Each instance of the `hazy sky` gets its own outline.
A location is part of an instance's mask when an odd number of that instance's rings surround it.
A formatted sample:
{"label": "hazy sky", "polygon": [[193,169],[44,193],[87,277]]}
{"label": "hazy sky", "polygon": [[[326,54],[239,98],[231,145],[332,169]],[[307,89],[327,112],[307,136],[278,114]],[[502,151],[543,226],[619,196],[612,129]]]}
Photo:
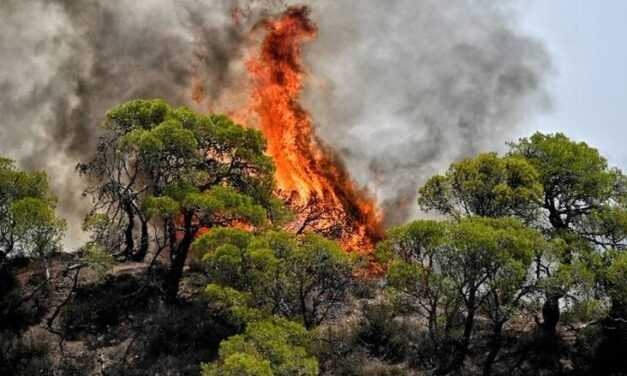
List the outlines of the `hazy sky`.
{"label": "hazy sky", "polygon": [[554,106],[553,111],[537,118],[529,124],[529,130],[562,131],[574,138],[585,141],[601,150],[609,159],[611,164],[627,171],[627,148],[625,144],[627,136],[627,1],[621,0],[527,0],[519,5],[523,28],[543,41],[552,57],[555,72],[549,81],[549,89],[553,96]]}

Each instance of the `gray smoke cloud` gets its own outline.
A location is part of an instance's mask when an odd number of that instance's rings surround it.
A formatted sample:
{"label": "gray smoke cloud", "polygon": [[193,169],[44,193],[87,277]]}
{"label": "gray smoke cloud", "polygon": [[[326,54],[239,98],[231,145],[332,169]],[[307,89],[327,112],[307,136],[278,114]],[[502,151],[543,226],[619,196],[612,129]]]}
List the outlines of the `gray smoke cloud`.
{"label": "gray smoke cloud", "polygon": [[[305,107],[311,110],[321,138],[339,154],[358,183],[371,189],[386,209],[390,223],[406,219],[413,208],[416,189],[426,178],[460,157],[498,146],[529,115],[548,105],[542,82],[551,64],[542,45],[517,31],[514,17],[503,2],[480,0],[439,1],[435,0],[309,0],[313,18],[321,28],[317,39],[305,47],[306,62],[312,74],[303,99]],[[80,243],[80,218],[89,203],[79,197],[83,186],[73,170],[76,163],[92,154],[105,112],[114,105],[133,98],[163,98],[175,105],[187,105],[197,110],[206,110],[194,102],[191,89],[196,83],[203,87],[207,101],[217,103],[217,109],[237,107],[227,101],[236,99],[246,90],[245,53],[251,42],[249,31],[263,18],[302,1],[256,0],[82,0],[5,0],[0,3],[0,154],[16,159],[24,167],[48,170],[59,199],[60,213],[71,221],[70,247]],[[240,7],[240,23],[233,23],[233,9]]]}
{"label": "gray smoke cloud", "polygon": [[442,171],[452,162],[482,151],[499,149],[528,117],[551,105],[542,82],[551,68],[550,60],[542,44],[520,33],[516,28],[516,18],[508,1],[464,0],[453,1],[427,0],[361,1],[328,1],[315,9],[320,29],[318,40],[308,49],[307,59],[318,81],[312,83],[307,93],[306,103],[318,125],[318,134],[341,154],[353,178],[373,191],[383,206],[388,223],[398,223],[417,213],[416,190],[429,177]]}
{"label": "gray smoke cloud", "polygon": [[[191,97],[192,78],[196,77],[205,86],[207,97],[212,98],[243,77],[240,61],[246,31],[251,29],[251,24],[233,25],[231,14],[235,1],[106,0],[3,0],[0,4],[0,112],[0,154],[16,159],[22,167],[46,170],[50,175],[53,187],[59,197],[60,214],[70,221],[69,247],[79,245],[84,236],[80,230],[81,219],[90,203],[80,197],[84,186],[73,169],[78,161],[87,159],[94,152],[102,121],[107,110],[124,101],[137,98],[163,98],[175,106],[185,105],[196,107]],[[263,17],[268,8],[268,1],[252,1],[242,5],[248,16],[244,21],[250,23]]]}

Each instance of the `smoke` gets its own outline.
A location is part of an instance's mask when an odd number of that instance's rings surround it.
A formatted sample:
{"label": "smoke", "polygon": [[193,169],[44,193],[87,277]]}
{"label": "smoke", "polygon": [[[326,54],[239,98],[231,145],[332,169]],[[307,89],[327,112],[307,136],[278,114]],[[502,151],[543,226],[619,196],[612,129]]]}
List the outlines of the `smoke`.
{"label": "smoke", "polygon": [[[427,177],[459,158],[499,144],[530,115],[547,104],[542,79],[551,65],[542,45],[516,31],[514,17],[501,2],[482,0],[439,1],[435,0],[308,0],[320,29],[318,39],[306,47],[306,62],[312,74],[304,100],[304,108],[311,110],[321,138],[337,151],[358,183],[371,189],[382,202],[392,223],[405,219],[413,207],[416,188]],[[244,60],[253,41],[249,33],[261,19],[299,1],[257,0],[82,0],[3,0],[0,4],[0,106],[0,154],[17,160],[23,167],[47,170],[59,199],[60,213],[71,221],[70,247],[80,243],[79,221],[89,203],[80,197],[83,186],[73,170],[76,163],[91,156],[106,110],[117,104],[133,98],[163,98],[172,104],[207,110],[194,100],[194,91],[201,91],[207,102],[217,109],[238,107],[228,100],[240,101],[247,84]]]}
{"label": "smoke", "polygon": [[69,247],[79,245],[84,235],[80,232],[80,222],[90,203],[80,195],[84,187],[74,170],[77,161],[88,159],[94,151],[105,112],[113,106],[127,100],[138,98],[163,98],[173,105],[195,106],[191,96],[192,76],[200,79],[210,99],[243,77],[243,70],[237,66],[245,39],[244,31],[251,28],[247,20],[260,19],[267,6],[259,2],[253,2],[244,7],[248,17],[236,28],[232,21],[233,1],[159,0],[82,0],[3,0],[0,5],[0,86],[3,92],[0,102],[0,154],[17,160],[22,167],[48,171],[58,197],[60,214],[70,221]]}
{"label": "smoke", "polygon": [[314,8],[320,31],[317,42],[308,50],[307,58],[316,81],[311,83],[305,103],[318,125],[319,135],[341,155],[354,179],[374,191],[383,206],[388,224],[406,220],[410,213],[416,214],[416,189],[429,177],[444,170],[451,162],[481,151],[499,149],[527,118],[550,105],[542,83],[550,67],[550,61],[542,44],[516,31],[516,21],[509,2],[465,0],[443,2],[439,0],[398,0],[392,1],[356,0],[352,1],[328,1]]}

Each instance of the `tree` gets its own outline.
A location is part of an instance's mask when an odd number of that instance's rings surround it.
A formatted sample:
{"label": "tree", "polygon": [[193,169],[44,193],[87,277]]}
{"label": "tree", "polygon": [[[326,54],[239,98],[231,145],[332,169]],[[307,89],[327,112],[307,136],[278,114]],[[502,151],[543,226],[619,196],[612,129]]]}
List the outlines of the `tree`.
{"label": "tree", "polygon": [[[116,253],[124,259],[143,260],[149,249],[149,233],[148,220],[142,210],[142,202],[149,193],[150,182],[143,179],[147,166],[143,165],[143,160],[123,149],[122,140],[135,130],[153,128],[164,121],[171,110],[164,101],[156,100],[152,101],[134,101],[118,106],[109,112],[103,125],[105,131],[99,140],[97,148],[93,158],[87,162],[78,164],[77,169],[80,174],[88,179],[91,184],[83,194],[91,196],[94,204],[92,212],[85,220],[85,229],[94,231],[103,246]],[[136,247],[135,241],[138,221],[140,225],[140,246]]]}
{"label": "tree", "polygon": [[538,180],[538,174],[533,167],[523,158],[516,156],[500,157],[493,153],[485,153],[471,159],[465,159],[460,162],[452,164],[445,174],[432,177],[419,191],[419,205],[425,210],[434,210],[440,213],[457,218],[474,215],[488,217],[500,217],[514,215],[524,219],[534,218],[541,198],[542,188]]}
{"label": "tree", "polygon": [[[79,165],[79,171],[94,181],[93,187],[85,192],[94,198],[94,213],[104,214],[112,227],[122,223],[125,230],[125,253],[141,260],[147,251],[149,233],[159,251],[167,247],[170,257],[170,269],[165,286],[168,300],[175,299],[185,263],[192,243],[201,230],[238,223],[261,227],[278,212],[279,202],[272,197],[274,168],[271,159],[264,154],[266,143],[259,131],[240,127],[224,116],[196,114],[185,108],[173,109],[161,100],[137,100],[120,105],[109,112],[104,124],[105,132],[99,143],[97,156],[87,163]],[[135,251],[136,222],[140,223],[140,247]]]}
{"label": "tree", "polygon": [[388,281],[397,293],[404,295],[405,301],[412,302],[419,313],[428,320],[430,335],[437,347],[439,334],[443,333],[448,339],[456,323],[453,315],[461,308],[465,314],[456,353],[450,361],[445,361],[446,356],[442,356],[439,372],[444,374],[461,367],[468,351],[477,313],[484,312],[492,320],[493,332],[491,350],[486,363],[485,373],[490,374],[490,368],[500,349],[502,329],[524,297],[530,291],[527,281],[527,272],[536,252],[543,247],[541,235],[514,219],[500,219],[472,217],[453,222],[440,224],[430,221],[419,221],[392,231],[391,244],[386,245],[396,256],[388,271]]}
{"label": "tree", "polygon": [[[55,215],[55,198],[49,190],[48,179],[45,173],[18,170],[12,160],[0,158],[0,374],[23,374],[19,372],[38,372],[42,368],[50,366],[46,351],[38,350],[42,346],[31,346],[24,338],[23,333],[29,326],[38,321],[35,302],[46,293],[45,288],[50,286],[51,275],[48,265],[48,258],[51,254],[60,250],[66,223]],[[18,258],[31,258],[42,261],[44,279],[29,291],[16,277],[14,267]]]}
{"label": "tree", "polygon": [[596,347],[589,373],[603,375],[623,375],[627,366],[627,359],[624,354],[627,347],[627,253],[623,251],[612,250],[607,253],[607,263],[600,273],[603,286],[610,300],[609,312],[606,317],[601,320],[601,336],[597,339],[598,343]]}
{"label": "tree", "polygon": [[[521,139],[517,142],[510,144],[510,156],[525,158],[538,172],[543,194],[542,203],[543,211],[536,221],[537,226],[542,227],[550,238],[560,237],[569,243],[564,249],[560,262],[568,268],[576,260],[591,258],[580,254],[582,249],[589,253],[589,247],[582,247],[578,238],[586,239],[597,250],[616,248],[624,248],[627,231],[627,213],[625,204],[627,195],[627,180],[620,170],[609,168],[606,159],[595,149],[582,142],[574,142],[561,133],[546,135],[538,132],[530,137]],[[565,295],[558,289],[549,289],[543,309],[543,328],[548,337],[554,337],[560,317],[560,299]]]}
{"label": "tree", "polygon": [[547,135],[540,133],[536,133],[528,138],[522,138],[518,142],[510,144],[511,151],[509,155],[525,158],[538,172],[543,194],[542,205],[546,212],[546,217],[554,230],[573,230],[583,235],[588,234],[581,226],[581,221],[593,213],[615,207],[623,203],[627,193],[627,189],[625,177],[619,169],[609,169],[606,159],[599,154],[598,150],[592,148],[583,142],[574,142],[561,133]]}
{"label": "tree", "polygon": [[309,330],[328,318],[329,314],[343,302],[352,286],[355,261],[352,256],[346,253],[334,242],[313,234],[308,234],[301,237],[285,232],[271,231],[255,235],[236,229],[217,228],[200,237],[193,246],[199,252],[207,252],[203,258],[207,265],[208,273],[213,283],[248,293],[253,297],[252,306],[262,309],[271,314],[277,314],[292,319],[300,320]]}
{"label": "tree", "polygon": [[[559,246],[549,249],[551,257],[535,257],[535,275],[545,288],[545,298],[542,327],[548,338],[554,337],[560,317],[560,301],[573,287],[582,286],[590,273],[598,273],[599,269],[609,265],[606,257],[604,262],[599,263],[599,256],[611,249],[624,249],[627,238],[627,187],[627,180],[620,170],[609,168],[605,159],[594,149],[583,143],[574,142],[562,134],[546,135],[538,133],[510,145],[510,153],[504,157],[499,157],[495,154],[482,154],[475,158],[453,164],[445,175],[435,176],[420,189],[419,203],[423,209],[435,211],[458,219],[467,216],[503,217],[514,216],[543,231],[547,238],[555,240]],[[576,278],[567,277],[570,271]]]}
{"label": "tree", "polygon": [[55,213],[55,198],[49,191],[47,175],[42,172],[30,172],[17,170],[12,160],[0,158],[0,273],[6,273],[8,261],[12,258],[20,256],[25,257],[36,257],[43,258],[60,249],[60,245],[65,229],[65,222],[57,217]]}
{"label": "tree", "polygon": [[220,344],[219,358],[216,363],[203,365],[202,376],[216,376],[220,375],[231,376],[289,376],[293,375],[314,376],[319,374],[318,360],[311,353],[312,342],[309,333],[300,324],[277,318],[248,323],[244,333],[230,338]]}
{"label": "tree", "polygon": [[611,311],[614,318],[623,318],[627,317],[627,253],[623,252],[614,253],[610,266],[607,270],[606,278],[607,282],[607,289],[612,301],[612,307]]}
{"label": "tree", "polygon": [[503,344],[502,333],[504,325],[517,313],[525,307],[525,299],[538,288],[537,281],[529,271],[533,261],[544,256],[545,252],[548,247],[542,235],[538,232],[513,219],[484,219],[483,222],[494,229],[500,251],[498,263],[499,267],[491,269],[487,274],[485,300],[481,307],[481,312],[487,316],[492,324],[492,338],[489,344],[489,352],[484,363],[483,372],[485,376],[490,375],[494,363]]}
{"label": "tree", "polygon": [[445,364],[450,353],[448,347],[451,343],[451,332],[455,325],[458,314],[461,309],[461,299],[450,280],[440,270],[438,264],[438,254],[446,243],[450,223],[425,220],[419,220],[405,225],[390,229],[385,240],[378,244],[377,253],[379,260],[387,260],[389,264],[387,279],[390,288],[395,292],[394,296],[405,309],[417,314],[427,322],[429,340],[437,363]]}

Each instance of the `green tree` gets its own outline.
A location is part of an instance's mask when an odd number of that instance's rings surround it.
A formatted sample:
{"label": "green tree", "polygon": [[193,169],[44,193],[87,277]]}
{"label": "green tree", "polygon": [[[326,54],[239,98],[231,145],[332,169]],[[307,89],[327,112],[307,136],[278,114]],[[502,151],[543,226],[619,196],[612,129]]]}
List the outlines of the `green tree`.
{"label": "green tree", "polygon": [[460,162],[452,164],[445,174],[432,177],[419,191],[419,205],[425,210],[434,210],[442,214],[449,215],[455,218],[472,215],[488,217],[500,217],[514,215],[524,219],[534,218],[541,198],[542,188],[538,180],[538,174],[533,167],[523,158],[515,156],[501,157],[494,153],[485,153],[471,159],[465,159]]}
{"label": "green tree", "polygon": [[57,217],[55,213],[55,199],[49,190],[47,175],[42,172],[31,172],[18,170],[12,160],[0,158],[0,272],[6,272],[8,259],[19,256],[44,258],[59,249],[65,229],[65,222]]}
{"label": "green tree", "polygon": [[475,324],[477,313],[484,312],[491,320],[493,328],[491,350],[487,360],[485,373],[489,374],[491,366],[501,347],[503,325],[511,318],[512,314],[531,290],[527,272],[536,253],[543,248],[541,235],[514,219],[499,219],[472,217],[455,222],[441,223],[430,221],[418,221],[391,231],[391,236],[382,247],[395,256],[388,271],[388,280],[391,287],[420,314],[427,320],[431,339],[437,352],[441,342],[440,335],[447,341],[456,325],[455,314],[461,310],[465,315],[461,323],[461,336],[458,340],[457,350],[452,359],[444,354],[440,357],[439,373],[446,373],[461,367],[466,356]]}
{"label": "green tree", "polygon": [[612,300],[613,307],[611,311],[615,313],[614,318],[627,317],[627,253],[623,252],[614,253],[609,269],[608,267],[606,276],[607,282],[608,292]]}
{"label": "green tree", "polygon": [[627,346],[627,252],[614,250],[608,252],[606,268],[601,272],[603,284],[611,303],[608,314],[601,322],[603,335],[599,344],[595,351],[595,357],[590,374],[609,375],[622,375],[627,367],[627,360],[624,355],[624,351]]}
{"label": "green tree", "polygon": [[[538,172],[543,194],[542,203],[542,212],[535,222],[537,226],[543,228],[550,238],[562,238],[567,244],[563,247],[559,261],[558,271],[587,268],[594,272],[594,264],[583,262],[598,259],[593,253],[613,248],[622,249],[625,245],[627,230],[627,213],[625,204],[627,195],[627,180],[620,170],[609,168],[606,159],[595,149],[582,142],[574,142],[561,133],[545,135],[539,132],[530,137],[521,139],[517,142],[510,144],[511,156],[525,158]],[[554,336],[560,317],[560,299],[564,297],[564,289],[551,288],[547,292],[543,311],[543,329],[549,337]],[[582,246],[580,241],[583,237],[591,246]],[[544,268],[551,279],[551,268]]]}
{"label": "green tree", "polygon": [[448,344],[456,317],[461,308],[461,300],[451,281],[439,271],[437,256],[446,242],[449,227],[449,223],[424,220],[420,220],[401,226],[389,230],[385,240],[378,244],[377,255],[380,260],[388,260],[389,266],[387,273],[387,280],[394,293],[393,295],[404,307],[419,315],[427,322],[429,338],[435,357],[446,354],[442,347]]}
{"label": "green tree", "polygon": [[294,375],[313,376],[318,375],[319,371],[318,360],[311,354],[312,343],[311,334],[299,324],[283,319],[276,318],[252,322],[248,324],[244,333],[231,337],[220,344],[219,358],[217,362],[203,365],[202,376],[230,376],[290,376]]}
{"label": "green tree", "polygon": [[340,248],[335,242],[327,240],[317,235],[310,234],[300,237],[286,232],[276,231],[269,231],[255,236],[242,230],[221,228],[217,228],[200,237],[193,246],[199,252],[206,252],[203,259],[206,263],[208,272],[213,283],[251,294],[254,301],[252,305],[269,313],[301,321],[309,329],[315,327],[328,318],[329,314],[343,302],[353,284],[353,272],[356,260]]}
{"label": "green tree", "polygon": [[[94,212],[105,216],[106,222],[118,229],[120,222],[125,229],[126,254],[137,254],[140,260],[147,252],[148,236],[152,235],[153,243],[158,250],[168,249],[171,263],[166,283],[166,294],[169,300],[175,299],[185,263],[192,243],[202,229],[241,223],[261,227],[278,212],[279,202],[272,197],[274,168],[271,159],[264,154],[266,143],[259,131],[243,128],[224,116],[196,114],[185,108],[173,109],[161,100],[137,100],[120,105],[109,112],[104,124],[105,132],[99,143],[96,157],[87,163],[79,165],[79,171],[94,182],[93,187],[86,192],[94,198]],[[140,250],[134,250],[137,221],[140,225]]]}
{"label": "green tree", "polygon": [[[589,284],[589,276],[608,266],[607,257],[601,256],[611,249],[624,249],[627,240],[626,179],[620,170],[608,168],[607,161],[596,150],[583,143],[574,142],[562,134],[546,135],[538,133],[510,145],[511,152],[506,157],[499,157],[495,154],[485,154],[452,165],[446,174],[433,177],[420,190],[419,203],[423,209],[435,211],[458,219],[465,216],[501,217],[514,216],[543,231],[547,238],[556,240],[555,247],[550,247],[544,257],[537,257],[535,261],[535,274],[538,281],[545,289],[545,302],[543,308],[543,328],[547,337],[554,337],[560,317],[560,300],[572,290]],[[597,277],[596,285],[602,286],[604,282]]]}
{"label": "green tree", "polygon": [[[9,375],[36,372],[51,365],[45,346],[41,344],[30,344],[23,335],[24,331],[39,320],[38,313],[33,303],[45,295],[50,284],[51,275],[48,265],[48,259],[51,254],[60,250],[65,227],[65,222],[55,215],[55,197],[49,192],[48,179],[45,173],[19,170],[11,160],[0,157],[0,373]],[[44,277],[41,283],[29,290],[26,286],[18,281],[13,268],[15,259],[23,257],[37,259],[43,266],[42,273]]]}
{"label": "green tree", "polygon": [[609,168],[606,159],[595,149],[582,142],[574,142],[561,133],[545,135],[539,132],[528,138],[522,138],[518,142],[510,144],[510,155],[524,158],[537,170],[543,190],[542,206],[546,213],[546,218],[554,230],[572,230],[584,235],[589,235],[582,225],[584,219],[590,219],[591,214],[611,215],[603,211],[623,205],[627,192],[626,179],[620,170]]}
{"label": "green tree", "polygon": [[[149,251],[149,228],[148,219],[142,210],[142,202],[150,192],[151,182],[145,179],[145,166],[142,159],[122,148],[122,139],[135,130],[152,128],[164,122],[171,110],[165,102],[158,100],[152,101],[133,101],[114,108],[107,115],[102,127],[106,130],[100,138],[96,151],[92,159],[87,162],[78,164],[77,169],[81,175],[89,179],[90,185],[84,193],[91,196],[94,204],[92,212],[85,220],[85,229],[94,232],[101,245],[124,259],[142,260]],[[136,245],[137,236],[140,240],[140,245]]]}

